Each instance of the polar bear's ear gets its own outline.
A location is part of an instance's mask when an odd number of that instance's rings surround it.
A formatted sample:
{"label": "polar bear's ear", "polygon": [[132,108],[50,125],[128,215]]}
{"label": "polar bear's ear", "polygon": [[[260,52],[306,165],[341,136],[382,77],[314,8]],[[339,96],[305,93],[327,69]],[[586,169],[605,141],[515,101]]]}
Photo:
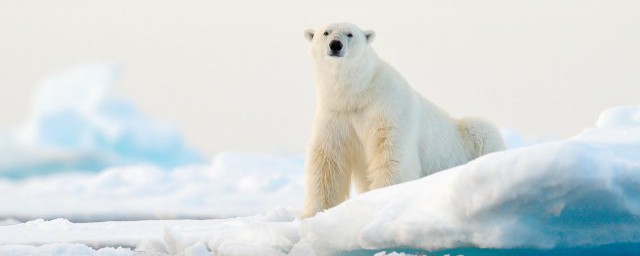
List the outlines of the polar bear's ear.
{"label": "polar bear's ear", "polygon": [[375,32],[371,30],[366,30],[368,31],[364,31],[365,36],[367,40],[367,43],[371,43],[375,38]]}
{"label": "polar bear's ear", "polygon": [[308,41],[312,41],[313,37],[314,37],[314,33],[315,33],[313,29],[306,29],[304,33],[305,37]]}

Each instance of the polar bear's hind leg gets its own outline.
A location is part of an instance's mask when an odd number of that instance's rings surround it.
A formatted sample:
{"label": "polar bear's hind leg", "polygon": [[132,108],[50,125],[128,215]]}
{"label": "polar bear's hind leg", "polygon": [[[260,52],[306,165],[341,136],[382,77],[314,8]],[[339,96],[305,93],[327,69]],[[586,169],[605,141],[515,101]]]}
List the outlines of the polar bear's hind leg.
{"label": "polar bear's hind leg", "polygon": [[493,124],[485,120],[478,118],[468,118],[470,117],[458,120],[458,128],[464,142],[470,160],[492,152],[504,150],[506,147],[498,128]]}

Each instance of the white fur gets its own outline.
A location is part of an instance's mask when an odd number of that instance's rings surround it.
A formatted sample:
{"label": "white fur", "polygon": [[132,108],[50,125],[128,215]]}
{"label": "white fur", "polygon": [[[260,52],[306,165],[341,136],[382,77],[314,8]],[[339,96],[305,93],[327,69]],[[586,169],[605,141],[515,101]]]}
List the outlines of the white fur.
{"label": "white fur", "polygon": [[[372,31],[365,32],[352,24],[340,23],[327,25],[319,29],[305,31],[305,36],[310,42],[310,53],[314,62],[318,99],[311,140],[307,154],[306,171],[307,189],[303,217],[313,216],[316,212],[333,207],[348,198],[349,188],[352,178],[358,193],[415,179],[452,167],[463,164],[479,156],[505,148],[500,134],[493,124],[476,118],[453,119],[445,112],[415,92],[395,69],[377,56],[370,45],[375,35]],[[328,56],[332,53],[328,46],[333,39],[343,42],[342,57]]]}

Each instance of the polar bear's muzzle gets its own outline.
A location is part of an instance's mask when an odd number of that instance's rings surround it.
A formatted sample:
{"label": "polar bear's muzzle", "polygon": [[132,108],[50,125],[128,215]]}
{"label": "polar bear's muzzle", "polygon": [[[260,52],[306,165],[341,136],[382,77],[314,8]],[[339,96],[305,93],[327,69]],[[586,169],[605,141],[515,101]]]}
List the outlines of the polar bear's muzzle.
{"label": "polar bear's muzzle", "polygon": [[332,40],[329,44],[329,50],[330,48],[329,56],[336,57],[342,57],[342,53],[343,45],[341,41],[337,40]]}

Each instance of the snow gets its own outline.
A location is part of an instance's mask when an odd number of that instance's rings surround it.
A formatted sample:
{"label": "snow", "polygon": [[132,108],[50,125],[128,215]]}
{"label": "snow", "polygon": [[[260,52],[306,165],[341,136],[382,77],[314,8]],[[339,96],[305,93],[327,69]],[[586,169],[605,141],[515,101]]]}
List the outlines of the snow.
{"label": "snow", "polygon": [[386,251],[382,251],[382,252],[375,253],[374,256],[412,256],[412,254],[398,253],[394,251],[394,252],[387,253]]}
{"label": "snow", "polygon": [[[615,243],[640,243],[640,159],[617,154],[607,145],[588,143],[576,139],[555,143],[551,143],[489,155],[463,166],[435,174],[427,178],[365,194],[303,223],[301,229],[302,237],[318,251],[326,250],[330,252],[361,249],[378,249],[400,247],[419,248],[431,251],[452,248],[470,247],[485,248],[529,248],[550,249],[560,247],[594,246]],[[351,220],[348,226],[342,220]],[[640,129],[636,129],[636,136],[640,135]]]}
{"label": "snow", "polygon": [[534,138],[528,138],[514,130],[509,128],[501,128],[500,131],[507,148],[511,149],[528,146],[548,142],[560,140],[556,136],[550,135],[538,136]]}
{"label": "snow", "polygon": [[21,223],[21,222],[13,218],[5,218],[7,219],[0,220],[0,226],[11,225],[17,224]]}
{"label": "snow", "polygon": [[0,218],[13,218],[25,220],[37,218],[64,218],[80,221],[185,218],[219,218],[254,215],[278,207],[296,207],[302,203],[304,186],[303,173],[303,160],[301,156],[284,154],[276,155],[269,155],[234,152],[227,152],[217,156],[210,165],[197,165],[180,167],[167,172],[153,166],[134,166],[110,168],[96,174],[78,173],[30,178],[16,181],[0,179]]}
{"label": "snow", "polygon": [[3,255],[38,255],[57,256],[72,255],[95,256],[130,256],[134,255],[134,252],[128,249],[119,247],[115,248],[108,247],[95,250],[83,244],[59,243],[54,243],[41,246],[18,245],[8,246],[0,246],[0,252]]}
{"label": "snow", "polygon": [[621,106],[606,110],[601,113],[596,123],[596,126],[602,128],[606,128],[626,126],[636,126],[640,125],[640,109],[636,106]]}
{"label": "snow", "polygon": [[0,135],[0,154],[4,156],[0,161],[0,175],[14,178],[67,171],[99,171],[107,167],[135,164],[151,164],[165,168],[172,168],[183,165],[203,162],[198,153],[185,145],[179,131],[169,124],[152,119],[139,112],[131,103],[112,94],[113,88],[120,78],[121,71],[117,66],[106,64],[80,67],[52,75],[40,85],[35,95],[31,113],[25,125],[19,130]]}
{"label": "snow", "polygon": [[[22,252],[80,250],[90,255],[104,252],[203,255],[324,255],[343,254],[366,255],[445,255],[484,255],[502,250],[513,252],[573,255],[594,254],[637,254],[640,250],[640,125],[634,125],[634,114],[623,114],[618,110],[604,111],[598,120],[608,120],[569,139],[525,146],[484,156],[467,164],[437,173],[421,179],[373,191],[357,196],[338,206],[305,220],[297,219],[303,190],[301,173],[302,159],[286,156],[282,158],[231,153],[219,156],[209,168],[184,168],[166,172],[138,167],[131,169],[112,169],[94,176],[89,175],[75,184],[68,180],[52,182],[53,177],[45,179],[32,178],[21,181],[3,181],[0,186],[15,186],[0,192],[3,196],[16,189],[13,198],[5,196],[0,203],[3,212],[14,202],[29,200],[29,196],[14,198],[31,190],[43,189],[34,198],[50,193],[54,195],[21,212],[38,211],[48,200],[60,204],[57,208],[66,208],[67,196],[86,194],[88,199],[78,205],[88,203],[92,199],[98,203],[85,208],[102,207],[130,214],[128,208],[140,204],[154,212],[160,209],[178,209],[193,213],[203,209],[211,213],[229,210],[228,214],[248,213],[252,210],[266,213],[246,217],[200,220],[159,220],[74,223],[66,219],[36,220],[18,224],[0,226],[0,255],[18,255]],[[638,113],[640,106],[624,108],[625,113]],[[68,195],[54,194],[63,188],[69,191]],[[108,201],[122,201],[121,207]]]}
{"label": "snow", "polygon": [[9,256],[14,247],[5,244],[29,244],[33,245],[50,244],[83,244],[96,248],[120,246],[140,251],[163,253],[187,253],[200,254],[212,247],[215,253],[221,255],[283,255],[299,238],[297,221],[293,221],[295,213],[284,209],[280,209],[258,216],[230,219],[208,220],[168,220],[80,223],[71,223],[63,219],[44,221],[40,219],[21,224],[4,227],[0,234],[1,240],[5,246],[0,246],[0,254]]}

